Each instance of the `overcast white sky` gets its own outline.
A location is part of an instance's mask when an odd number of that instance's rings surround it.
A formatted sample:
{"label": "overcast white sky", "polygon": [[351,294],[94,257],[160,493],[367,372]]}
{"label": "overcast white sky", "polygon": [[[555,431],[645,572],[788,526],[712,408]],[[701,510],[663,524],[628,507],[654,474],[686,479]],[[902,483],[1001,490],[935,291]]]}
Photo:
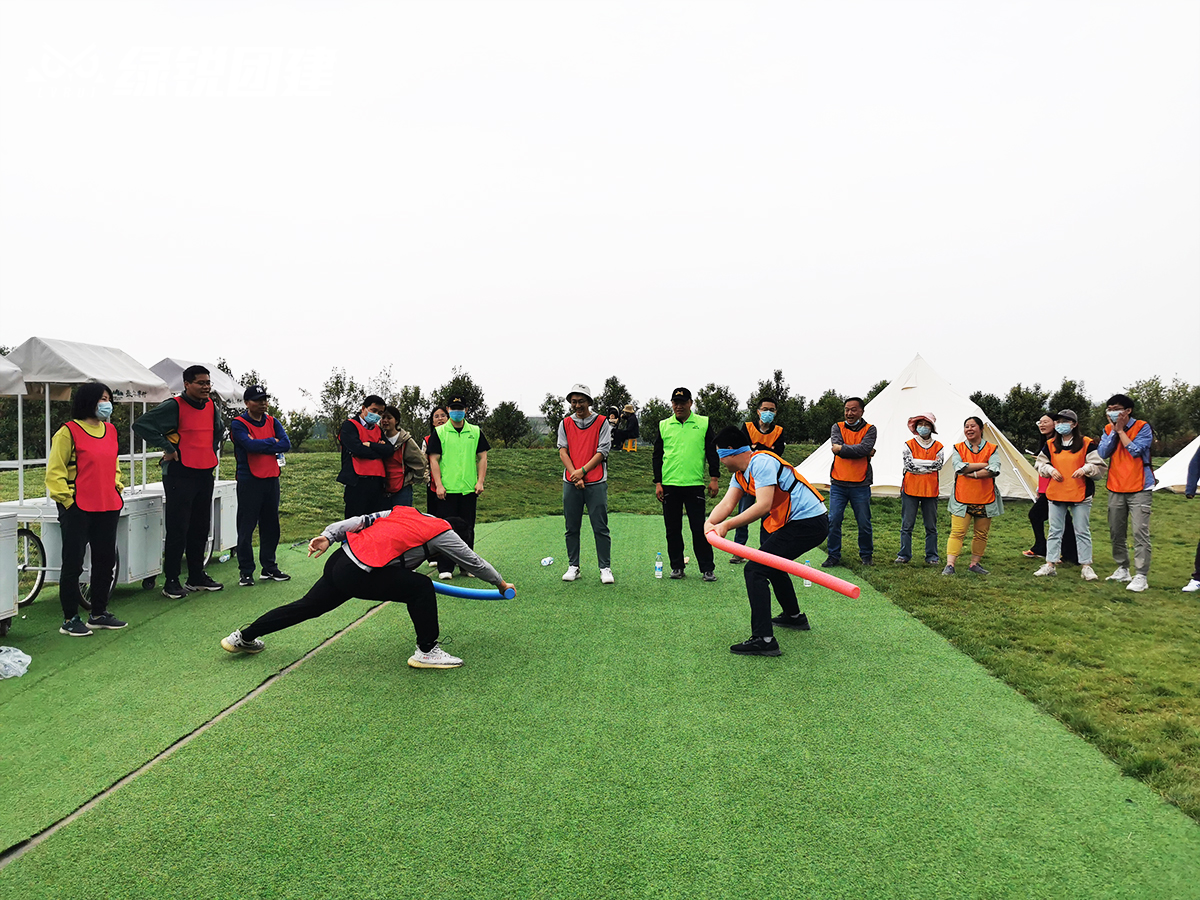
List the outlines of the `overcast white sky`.
{"label": "overcast white sky", "polygon": [[730,385],[743,402],[757,380],[781,367],[796,393],[861,393],[920,353],[962,393],[1081,378],[1094,400],[1154,374],[1200,384],[1200,3],[1180,2],[845,2],[506,2],[24,2],[5,0],[0,18],[0,343],[15,345],[34,335],[118,346],[148,366],[167,355],[258,369],[289,408],[338,366],[363,381],[391,364],[396,382],[436,388],[461,364],[483,388],[490,405],[511,399],[533,415],[545,394],[618,374],[640,401],[711,381]]}

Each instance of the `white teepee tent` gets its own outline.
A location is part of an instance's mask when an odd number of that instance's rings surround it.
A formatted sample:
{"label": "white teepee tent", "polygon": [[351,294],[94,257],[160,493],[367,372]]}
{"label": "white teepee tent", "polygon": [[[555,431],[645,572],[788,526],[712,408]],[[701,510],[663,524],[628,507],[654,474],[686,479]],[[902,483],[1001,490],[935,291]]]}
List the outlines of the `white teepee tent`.
{"label": "white teepee tent", "polygon": [[[898,497],[900,492],[903,443],[913,437],[906,424],[910,417],[923,413],[932,413],[938,421],[937,439],[944,445],[947,463],[942,470],[940,480],[940,497],[948,498],[954,481],[949,462],[954,444],[963,440],[962,424],[968,416],[977,415],[985,422],[984,437],[997,445],[1001,463],[997,485],[1002,497],[1037,500],[1037,473],[1006,436],[993,426],[978,405],[954,391],[918,354],[907,367],[881,392],[866,405],[863,418],[877,429],[876,453],[872,460],[873,481],[872,497]],[[833,458],[830,441],[824,443],[797,468],[811,484],[827,489]]]}
{"label": "white teepee tent", "polygon": [[1154,490],[1168,490],[1174,493],[1185,493],[1189,464],[1200,446],[1200,435],[1155,471],[1155,476],[1157,480]]}

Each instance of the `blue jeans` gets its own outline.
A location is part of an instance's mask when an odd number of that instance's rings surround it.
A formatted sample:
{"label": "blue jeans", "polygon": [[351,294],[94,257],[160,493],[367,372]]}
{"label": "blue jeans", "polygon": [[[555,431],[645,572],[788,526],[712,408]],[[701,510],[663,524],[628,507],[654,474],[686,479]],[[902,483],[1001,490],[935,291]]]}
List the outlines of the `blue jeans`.
{"label": "blue jeans", "polygon": [[873,533],[871,520],[870,495],[870,484],[850,485],[843,483],[835,482],[830,486],[829,501],[829,532],[827,546],[827,552],[830,558],[837,560],[842,556],[842,524],[847,503],[851,508],[858,526],[858,547],[861,560],[870,559],[873,555]]}
{"label": "blue jeans", "polygon": [[1049,501],[1049,533],[1046,557],[1047,562],[1058,563],[1062,561],[1062,545],[1066,522],[1069,517],[1074,527],[1078,561],[1082,565],[1090,565],[1092,561],[1092,542],[1090,532],[1090,514],[1093,498],[1088,497],[1083,501],[1072,503]]}
{"label": "blue jeans", "polygon": [[925,531],[925,561],[931,563],[938,562],[937,513],[938,497],[915,497],[901,493],[902,511],[901,538],[898,557],[908,560],[912,559],[912,534],[919,507],[922,514]]}

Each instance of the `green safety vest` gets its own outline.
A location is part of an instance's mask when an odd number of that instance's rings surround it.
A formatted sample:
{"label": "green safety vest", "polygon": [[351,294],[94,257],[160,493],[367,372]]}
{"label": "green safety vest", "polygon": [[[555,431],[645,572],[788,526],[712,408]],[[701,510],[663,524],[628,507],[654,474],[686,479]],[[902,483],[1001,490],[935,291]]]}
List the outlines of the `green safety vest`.
{"label": "green safety vest", "polygon": [[705,484],[705,439],[708,427],[708,417],[693,413],[682,423],[674,416],[660,421],[659,428],[663,443],[663,457],[662,484],[672,486],[696,486]]}
{"label": "green safety vest", "polygon": [[452,423],[448,422],[437,428],[442,451],[439,461],[442,483],[447,493],[462,494],[474,493],[478,477],[476,457],[480,434],[479,427],[465,421],[461,431],[456,430]]}

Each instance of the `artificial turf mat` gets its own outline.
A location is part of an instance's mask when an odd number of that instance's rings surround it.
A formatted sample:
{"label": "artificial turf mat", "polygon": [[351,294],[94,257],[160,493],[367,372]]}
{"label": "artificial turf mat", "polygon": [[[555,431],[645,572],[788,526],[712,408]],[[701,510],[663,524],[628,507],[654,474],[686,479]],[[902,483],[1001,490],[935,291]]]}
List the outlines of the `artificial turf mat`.
{"label": "artificial turf mat", "polygon": [[[815,588],[800,591],[814,631],[779,634],[785,655],[774,659],[733,657],[726,648],[749,633],[741,571],[718,558],[718,584],[652,579],[653,552],[663,544],[660,519],[619,516],[613,518],[615,586],[600,586],[585,525],[584,581],[562,584],[561,518],[481,525],[478,548],[518,585],[518,598],[505,604],[445,598],[440,613],[447,648],[468,661],[456,671],[408,670],[412,628],[403,608],[388,606],[230,716],[0,872],[0,895],[31,897],[400,897],[702,897],[747,893],[762,897],[1186,898],[1200,896],[1200,832],[1196,825],[870,588],[855,602]],[[250,685],[276,671],[294,646],[283,631],[258,656],[227,658],[218,649],[189,658],[196,669],[248,671]],[[561,558],[545,570],[536,561],[547,554]]]}

